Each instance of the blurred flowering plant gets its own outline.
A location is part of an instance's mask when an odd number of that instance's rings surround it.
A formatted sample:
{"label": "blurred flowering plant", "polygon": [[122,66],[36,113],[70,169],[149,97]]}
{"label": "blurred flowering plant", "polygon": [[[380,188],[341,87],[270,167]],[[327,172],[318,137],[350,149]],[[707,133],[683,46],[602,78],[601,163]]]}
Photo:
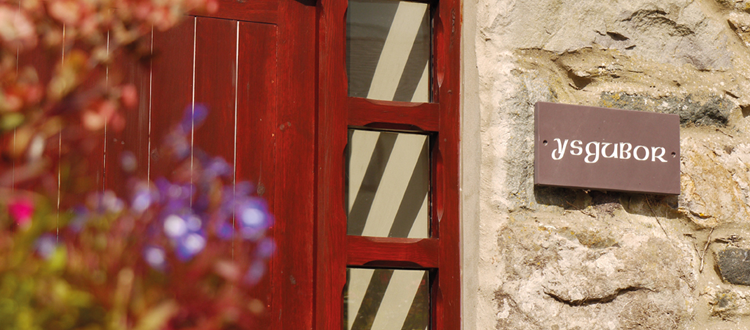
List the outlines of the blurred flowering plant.
{"label": "blurred flowering plant", "polygon": [[[119,156],[123,173],[128,173],[127,185],[130,194],[118,196],[114,191],[105,191],[91,178],[88,160],[102,140],[104,129],[121,130],[125,125],[121,110],[134,107],[138,98],[134,86],[120,83],[115,74],[103,75],[103,68],[119,55],[137,60],[149,55],[141,38],[153,28],[166,29],[174,25],[187,10],[215,10],[217,0],[24,0],[0,2],[0,218],[0,329],[249,329],[255,316],[263,312],[265,304],[251,296],[250,289],[264,276],[267,259],[274,253],[274,242],[265,235],[273,220],[264,200],[255,195],[251,183],[234,182],[233,168],[222,159],[189,147],[190,130],[207,116],[207,109],[199,105],[188,107],[183,118],[166,138],[163,157],[173,160],[172,176],[149,181],[136,175],[136,159],[126,151]],[[43,66],[58,55],[48,71]]]}

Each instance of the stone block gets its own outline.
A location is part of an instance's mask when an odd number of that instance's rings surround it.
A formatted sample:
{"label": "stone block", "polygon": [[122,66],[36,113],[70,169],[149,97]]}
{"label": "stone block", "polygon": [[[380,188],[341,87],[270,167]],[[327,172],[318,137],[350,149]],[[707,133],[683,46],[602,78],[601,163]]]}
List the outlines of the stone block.
{"label": "stone block", "polygon": [[750,285],[750,250],[746,249],[733,248],[729,248],[719,252],[717,256],[718,262],[717,261],[721,277],[726,281],[733,284]]}

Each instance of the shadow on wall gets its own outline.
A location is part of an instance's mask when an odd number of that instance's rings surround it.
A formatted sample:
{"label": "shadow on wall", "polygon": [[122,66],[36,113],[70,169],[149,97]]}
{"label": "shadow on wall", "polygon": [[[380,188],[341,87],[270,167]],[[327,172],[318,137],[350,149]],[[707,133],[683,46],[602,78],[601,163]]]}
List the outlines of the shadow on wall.
{"label": "shadow on wall", "polygon": [[604,214],[613,215],[615,210],[621,208],[630,214],[646,216],[656,216],[671,219],[675,219],[683,217],[678,210],[678,195],[663,195],[645,194],[611,191],[604,191],[542,186],[534,186],[534,194],[535,202],[542,205],[557,206],[567,211],[580,211],[585,212],[590,207],[598,214]]}

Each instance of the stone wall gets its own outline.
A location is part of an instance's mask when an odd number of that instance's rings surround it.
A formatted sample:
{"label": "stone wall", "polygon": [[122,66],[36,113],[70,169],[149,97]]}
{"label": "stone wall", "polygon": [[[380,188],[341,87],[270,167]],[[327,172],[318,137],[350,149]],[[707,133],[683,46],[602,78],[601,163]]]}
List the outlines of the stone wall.
{"label": "stone wall", "polygon": [[[471,186],[472,169],[476,167],[477,198],[465,190],[464,208],[478,207],[476,214],[464,210],[464,278],[464,316],[467,329],[750,329],[750,192],[750,0],[469,0],[464,9],[464,39],[464,66],[464,147],[475,153],[478,161],[464,160],[464,190]],[[681,122],[681,196],[668,196],[536,187],[533,183],[533,111],[536,101],[544,101],[679,114]],[[475,116],[478,133],[466,132]],[[471,149],[474,136],[479,147]]]}

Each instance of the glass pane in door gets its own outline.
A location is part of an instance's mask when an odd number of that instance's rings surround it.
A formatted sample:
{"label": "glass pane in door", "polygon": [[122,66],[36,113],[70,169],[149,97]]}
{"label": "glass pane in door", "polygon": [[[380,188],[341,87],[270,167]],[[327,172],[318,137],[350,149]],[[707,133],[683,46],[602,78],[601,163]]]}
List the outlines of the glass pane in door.
{"label": "glass pane in door", "polygon": [[429,197],[430,185],[429,136],[422,134],[403,133],[357,130],[351,129],[349,133],[349,140],[347,172],[347,204],[348,208],[347,235],[382,237],[425,238],[429,237],[430,202]]}
{"label": "glass pane in door", "polygon": [[347,70],[349,85],[348,96],[391,101],[422,102],[430,102],[430,67],[431,45],[430,8],[429,4],[417,2],[388,0],[350,0],[347,13]]}
{"label": "glass pane in door", "polygon": [[397,329],[420,330],[429,329],[430,314],[429,277],[429,272],[424,270],[371,269],[363,268],[347,268],[347,282],[344,292],[344,329],[351,330],[388,330]]}

